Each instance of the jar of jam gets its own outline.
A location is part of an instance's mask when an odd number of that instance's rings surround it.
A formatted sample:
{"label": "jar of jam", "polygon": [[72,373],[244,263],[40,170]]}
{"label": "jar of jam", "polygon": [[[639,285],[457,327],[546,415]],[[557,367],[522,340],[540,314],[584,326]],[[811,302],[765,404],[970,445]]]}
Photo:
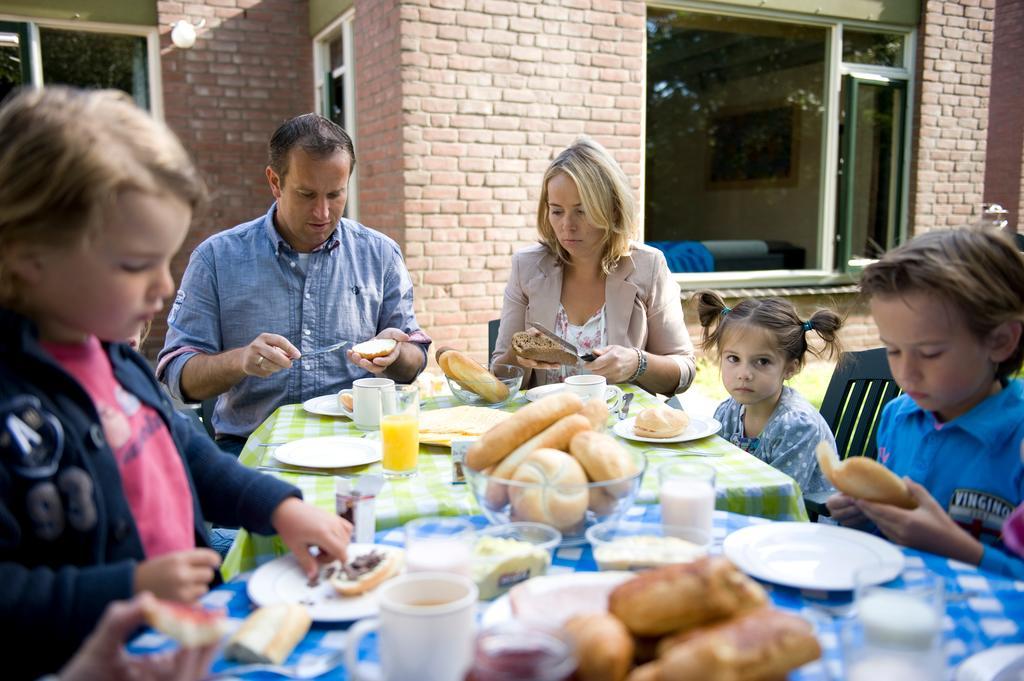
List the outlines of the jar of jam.
{"label": "jar of jam", "polygon": [[476,640],[473,665],[466,676],[464,681],[572,681],[577,666],[571,641],[561,632],[516,622],[511,622],[481,631]]}

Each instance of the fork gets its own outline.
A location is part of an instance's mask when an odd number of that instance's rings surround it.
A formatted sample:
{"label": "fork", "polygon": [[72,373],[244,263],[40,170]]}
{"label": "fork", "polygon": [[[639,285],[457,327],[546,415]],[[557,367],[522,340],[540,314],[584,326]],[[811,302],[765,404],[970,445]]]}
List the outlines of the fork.
{"label": "fork", "polygon": [[337,667],[343,661],[344,651],[338,650],[324,655],[315,655],[309,654],[303,655],[294,665],[250,664],[232,667],[205,677],[204,681],[240,676],[248,673],[259,672],[274,674],[297,679],[311,679],[321,675]]}

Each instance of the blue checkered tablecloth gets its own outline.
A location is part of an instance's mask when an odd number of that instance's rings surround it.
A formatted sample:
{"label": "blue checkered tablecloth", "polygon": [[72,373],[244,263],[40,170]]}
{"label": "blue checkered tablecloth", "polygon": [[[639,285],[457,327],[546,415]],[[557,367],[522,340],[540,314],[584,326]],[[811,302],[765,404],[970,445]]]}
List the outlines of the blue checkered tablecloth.
{"label": "blue checkered tablecloth", "polygon": [[[910,549],[902,549],[909,569],[926,569],[944,577],[947,583],[947,616],[944,622],[945,648],[951,670],[966,657],[999,644],[1024,642],[1024,582],[1016,582],[981,571],[974,567]],[[805,616],[815,625],[824,653],[822,660],[803,667],[789,677],[794,681],[829,681],[843,678],[843,664],[838,637],[839,620],[825,613],[827,608],[840,609],[850,602],[851,593],[808,591],[765,584],[776,607]],[[322,654],[345,647],[346,625],[315,625],[288,660],[294,663],[301,655]],[[247,574],[209,593],[203,600],[205,605],[226,608],[230,616],[240,620],[251,611],[252,606],[245,592]],[[590,548],[585,546],[557,550],[548,574],[597,570]],[[773,522],[765,519],[719,511],[714,514],[714,552],[720,551],[722,539],[729,533],[750,525]],[[173,646],[163,635],[150,632],[135,639],[129,648],[140,654]],[[660,522],[660,508],[655,505],[639,505],[628,511],[627,520]],[[372,634],[363,640],[359,654],[360,661],[376,661],[376,636]],[[377,542],[399,545],[404,541],[401,527],[377,533]],[[349,678],[344,669],[339,668],[319,678],[340,680]],[[213,671],[229,670],[232,665],[218,658]],[[487,523],[481,516],[471,518],[480,527]],[[273,678],[269,676],[252,675],[245,678]],[[481,613],[490,605],[482,602]]]}

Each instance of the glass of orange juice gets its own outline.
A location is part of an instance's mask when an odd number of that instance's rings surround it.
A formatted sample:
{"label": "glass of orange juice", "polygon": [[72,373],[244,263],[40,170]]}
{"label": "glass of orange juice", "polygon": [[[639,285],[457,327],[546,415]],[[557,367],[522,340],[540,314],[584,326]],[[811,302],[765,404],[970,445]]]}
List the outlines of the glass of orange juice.
{"label": "glass of orange juice", "polygon": [[413,385],[395,385],[393,391],[381,395],[381,413],[380,424],[383,453],[382,468],[386,477],[410,477],[416,473],[419,446],[418,431],[419,396],[417,387]]}

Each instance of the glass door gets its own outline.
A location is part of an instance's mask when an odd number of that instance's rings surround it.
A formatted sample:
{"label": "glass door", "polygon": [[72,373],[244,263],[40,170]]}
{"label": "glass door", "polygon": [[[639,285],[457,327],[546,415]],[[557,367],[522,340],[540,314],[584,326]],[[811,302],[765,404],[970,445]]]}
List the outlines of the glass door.
{"label": "glass door", "polygon": [[837,235],[837,268],[844,271],[856,270],[897,244],[901,234],[902,206],[902,174],[907,91],[906,82],[872,75],[848,75],[843,77],[841,98],[838,226]]}
{"label": "glass door", "polygon": [[23,23],[9,22],[0,22],[0,101],[7,97],[10,92],[20,86],[31,82],[30,50],[28,48],[28,25]]}

